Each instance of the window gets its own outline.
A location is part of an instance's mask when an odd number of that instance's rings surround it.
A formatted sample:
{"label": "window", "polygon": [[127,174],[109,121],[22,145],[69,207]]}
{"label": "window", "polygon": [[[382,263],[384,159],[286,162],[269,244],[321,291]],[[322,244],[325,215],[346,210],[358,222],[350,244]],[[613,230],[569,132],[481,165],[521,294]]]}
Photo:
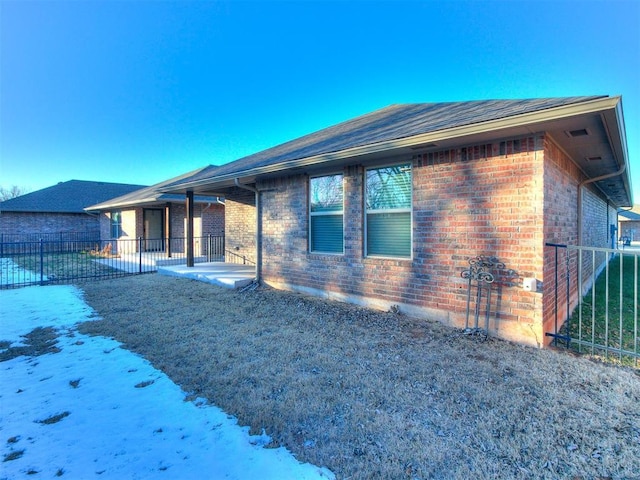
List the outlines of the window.
{"label": "window", "polygon": [[343,174],[310,178],[309,210],[310,214],[310,251],[324,253],[343,253],[344,249],[343,220]]}
{"label": "window", "polygon": [[412,176],[411,163],[386,167],[366,170],[365,195],[366,207],[366,256],[403,257],[411,258],[411,236]]}
{"label": "window", "polygon": [[111,238],[118,239],[121,235],[122,230],[121,217],[121,212],[117,211],[112,211],[110,215],[111,221]]}

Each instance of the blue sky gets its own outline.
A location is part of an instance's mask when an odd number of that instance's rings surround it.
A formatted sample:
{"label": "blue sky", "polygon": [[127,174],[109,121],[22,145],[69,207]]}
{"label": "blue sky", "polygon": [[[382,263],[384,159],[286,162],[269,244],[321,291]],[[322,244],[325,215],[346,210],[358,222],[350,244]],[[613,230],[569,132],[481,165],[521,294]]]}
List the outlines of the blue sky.
{"label": "blue sky", "polygon": [[634,0],[580,1],[436,1],[408,2],[322,1],[250,2],[228,1],[0,1],[0,187],[16,185],[34,190],[72,179],[152,184],[209,164],[221,164],[370,111],[395,103],[592,95],[622,95],[635,201],[640,204],[640,2]]}

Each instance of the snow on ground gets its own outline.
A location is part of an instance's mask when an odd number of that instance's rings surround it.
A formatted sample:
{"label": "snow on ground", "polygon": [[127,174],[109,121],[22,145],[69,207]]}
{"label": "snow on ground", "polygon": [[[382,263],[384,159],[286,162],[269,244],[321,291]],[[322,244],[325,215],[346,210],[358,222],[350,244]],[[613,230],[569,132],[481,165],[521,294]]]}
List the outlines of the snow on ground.
{"label": "snow on ground", "polygon": [[37,282],[46,281],[47,277],[43,274],[42,279],[40,275],[28,270],[23,269],[9,258],[0,258],[0,285],[27,284]]}
{"label": "snow on ground", "polygon": [[0,363],[0,454],[0,479],[34,478],[105,479],[325,479],[334,477],[327,469],[300,463],[285,448],[269,449],[262,448],[270,441],[268,435],[250,436],[247,427],[238,426],[236,419],[202,400],[186,401],[184,392],[160,371],[156,370],[143,358],[124,349],[115,340],[82,335],[74,329],[75,323],[92,319],[94,312],[83,302],[80,291],[71,286],[45,286],[0,291],[0,339],[22,344],[21,336],[38,327],[52,326],[59,330],[58,352],[32,357],[20,356]]}

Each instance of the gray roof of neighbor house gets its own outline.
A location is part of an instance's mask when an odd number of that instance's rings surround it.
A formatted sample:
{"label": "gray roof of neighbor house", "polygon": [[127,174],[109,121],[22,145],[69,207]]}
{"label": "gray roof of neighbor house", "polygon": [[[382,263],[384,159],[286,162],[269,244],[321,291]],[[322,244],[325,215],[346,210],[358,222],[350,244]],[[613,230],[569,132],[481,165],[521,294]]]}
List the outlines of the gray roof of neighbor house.
{"label": "gray roof of neighbor house", "polygon": [[91,181],[71,180],[7,200],[0,203],[0,212],[64,213],[86,213],[84,207],[143,188],[143,185],[137,185]]}
{"label": "gray roof of neighbor house", "polygon": [[[200,172],[189,179],[165,185],[165,191],[219,192],[232,187],[236,179],[243,183],[253,183],[257,177],[281,174],[286,171],[311,173],[319,168],[339,167],[356,161],[365,163],[398,154],[412,154],[441,150],[488,140],[550,131],[555,141],[572,156],[589,179],[614,172],[629,164],[620,97],[597,96],[510,100],[491,100],[393,105],[324,129],[221,166],[211,172]],[[596,184],[619,206],[629,205],[632,199],[629,170],[618,178]]]}
{"label": "gray roof of neighbor house", "polygon": [[[110,198],[103,202],[90,205],[85,208],[86,211],[96,211],[137,206],[153,205],[171,203],[185,203],[185,194],[179,194],[163,193],[162,188],[169,184],[179,181],[187,181],[195,175],[200,174],[211,174],[218,167],[209,165],[145,188],[140,189],[115,198]],[[196,196],[193,200],[197,203],[214,203],[219,201],[219,196]]]}

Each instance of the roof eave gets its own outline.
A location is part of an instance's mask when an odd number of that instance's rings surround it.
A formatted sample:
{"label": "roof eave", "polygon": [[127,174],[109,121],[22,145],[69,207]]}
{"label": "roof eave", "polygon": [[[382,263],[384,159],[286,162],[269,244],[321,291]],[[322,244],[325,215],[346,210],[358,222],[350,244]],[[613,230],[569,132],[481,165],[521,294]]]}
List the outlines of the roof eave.
{"label": "roof eave", "polygon": [[627,205],[620,205],[624,207],[633,207],[634,203],[633,192],[627,143],[626,136],[626,129],[625,125],[621,97],[614,97],[619,100],[615,108],[617,126],[619,130],[619,134],[617,137],[620,142],[618,146],[621,164],[621,168],[624,167],[623,180],[629,195],[629,200]]}
{"label": "roof eave", "polygon": [[[287,170],[306,167],[350,158],[375,154],[424,144],[435,143],[458,138],[470,137],[503,130],[540,124],[573,116],[589,114],[611,110],[617,111],[620,101],[620,97],[604,97],[589,101],[541,110],[483,122],[454,127],[397,139],[370,144],[293,160],[286,161],[271,165],[249,169],[181,184],[175,188],[162,191],[169,192],[184,192],[190,190],[196,190],[206,186],[211,187],[227,183],[235,179],[254,178],[263,175],[268,175]],[[622,140],[623,152],[622,161],[626,162],[626,141]],[[617,115],[620,121],[621,113]],[[623,124],[621,131],[625,132]]]}
{"label": "roof eave", "polygon": [[[140,199],[133,201],[124,201],[120,202],[97,204],[83,209],[88,212],[92,212],[128,208],[151,206],[160,204],[164,205],[168,203],[184,203],[185,200],[174,198],[163,198],[163,194],[157,196]],[[205,196],[197,196],[193,199],[195,203],[200,204],[214,203],[219,201],[219,197]]]}
{"label": "roof eave", "polygon": [[106,202],[99,204],[93,205],[85,208],[84,211],[99,211],[115,209],[129,207],[133,207],[146,205],[150,203],[156,203],[159,201],[157,197],[147,197],[149,198],[138,199],[133,202],[129,201],[113,202]]}

